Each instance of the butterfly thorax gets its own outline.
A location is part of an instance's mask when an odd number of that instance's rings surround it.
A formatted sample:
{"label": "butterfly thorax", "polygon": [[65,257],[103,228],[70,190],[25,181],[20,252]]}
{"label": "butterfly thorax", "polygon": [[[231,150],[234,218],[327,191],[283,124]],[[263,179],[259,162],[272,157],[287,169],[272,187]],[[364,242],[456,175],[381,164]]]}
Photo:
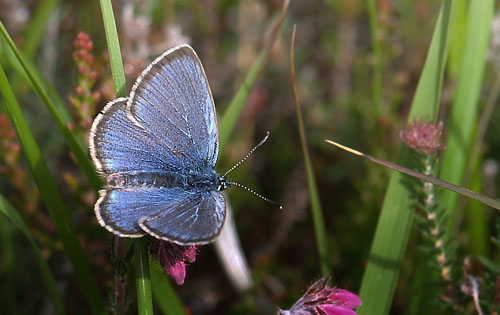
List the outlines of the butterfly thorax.
{"label": "butterfly thorax", "polygon": [[189,171],[181,173],[177,172],[162,171],[160,172],[143,172],[136,171],[110,174],[107,178],[107,186],[111,188],[146,187],[182,187],[188,189],[192,189],[212,191],[221,191],[230,187],[230,183],[225,178],[212,170],[207,171]]}

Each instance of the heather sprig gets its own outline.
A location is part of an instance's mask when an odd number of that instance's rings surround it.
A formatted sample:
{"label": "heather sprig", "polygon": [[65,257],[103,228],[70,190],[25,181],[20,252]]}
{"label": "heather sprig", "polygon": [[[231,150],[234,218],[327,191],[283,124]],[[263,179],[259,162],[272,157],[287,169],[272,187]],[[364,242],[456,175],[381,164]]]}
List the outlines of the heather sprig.
{"label": "heather sprig", "polygon": [[[463,258],[462,273],[452,273],[456,269],[459,259],[455,253],[454,244],[445,238],[445,230],[448,225],[448,218],[445,214],[445,209],[438,204],[435,186],[428,182],[422,182],[422,186],[417,191],[417,203],[423,215],[418,217],[420,224],[420,228],[424,237],[431,245],[429,246],[424,245],[423,249],[433,257],[431,264],[440,274],[442,288],[440,298],[442,307],[448,307],[456,313],[463,313],[474,307],[476,314],[485,314],[482,309],[487,309],[489,314],[497,314],[494,310],[500,306],[500,281],[499,262],[485,257],[474,258],[470,257]],[[419,165],[420,171],[429,176],[435,176],[437,161],[437,152],[442,149],[441,138],[443,131],[442,123],[435,124],[424,122],[416,121],[407,130],[400,132],[401,139],[407,146],[415,151]],[[500,238],[493,238],[493,243],[500,247]],[[500,231],[500,224],[497,225],[498,231]]]}
{"label": "heather sprig", "polygon": [[[100,98],[100,93],[94,89],[98,73],[95,69],[93,52],[94,45],[92,40],[89,35],[83,32],[79,32],[74,42],[73,59],[77,69],[76,85],[74,90],[74,94],[68,96],[71,106],[74,118],[74,123],[69,124],[69,128],[79,136],[85,142],[95,114],[96,104]],[[82,185],[83,181],[76,174],[69,172],[64,172],[63,175],[64,180],[70,189],[85,207],[91,206],[95,198],[95,194],[89,187]]]}
{"label": "heather sprig", "polygon": [[[451,275],[451,266],[453,251],[451,245],[444,237],[444,228],[447,224],[445,213],[445,209],[439,206],[436,195],[436,189],[435,185],[429,182],[420,181],[421,186],[415,190],[417,193],[416,197],[418,206],[421,211],[422,215],[418,217],[423,237],[432,245],[424,247],[427,253],[433,257],[431,265],[438,270],[443,284],[441,299],[442,301],[456,304],[454,290]],[[400,138],[405,145],[414,151],[417,160],[418,170],[428,176],[435,176],[436,172],[436,166],[438,161],[437,154],[443,147],[441,140],[443,132],[443,126],[442,121],[436,124],[428,122],[416,120],[407,129],[400,132]]]}
{"label": "heather sprig", "polygon": [[69,100],[72,106],[75,118],[75,126],[69,126],[75,128],[81,133],[85,134],[90,129],[95,111],[96,103],[100,98],[99,92],[93,90],[98,74],[94,66],[94,57],[92,52],[94,47],[94,45],[89,35],[83,32],[79,32],[74,42],[74,47],[73,58],[77,68],[77,83],[74,92],[74,94],[69,96]]}

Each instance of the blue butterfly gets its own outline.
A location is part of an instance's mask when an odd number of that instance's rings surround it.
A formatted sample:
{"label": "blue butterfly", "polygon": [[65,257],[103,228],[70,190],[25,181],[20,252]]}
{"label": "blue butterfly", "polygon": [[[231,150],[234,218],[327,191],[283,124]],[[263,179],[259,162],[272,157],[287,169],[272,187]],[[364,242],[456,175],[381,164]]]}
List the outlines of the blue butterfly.
{"label": "blue butterfly", "polygon": [[168,50],[149,65],[137,79],[128,98],[119,98],[107,104],[94,121],[89,138],[90,153],[97,170],[106,178],[106,184],[95,206],[95,213],[100,224],[112,233],[122,237],[141,237],[147,234],[159,239],[183,245],[204,244],[212,241],[220,234],[226,218],[226,206],[225,199],[221,192],[234,183],[217,173],[214,168],[217,161],[219,146],[217,121],[214,102],[204,70],[198,57],[190,46],[183,45]]}

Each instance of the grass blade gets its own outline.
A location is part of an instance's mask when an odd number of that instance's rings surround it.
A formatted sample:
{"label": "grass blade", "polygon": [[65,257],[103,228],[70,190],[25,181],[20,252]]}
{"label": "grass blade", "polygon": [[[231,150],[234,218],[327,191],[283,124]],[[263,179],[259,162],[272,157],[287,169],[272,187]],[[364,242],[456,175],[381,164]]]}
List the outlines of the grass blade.
{"label": "grass blade", "polygon": [[[111,2],[110,0],[102,0],[100,1],[108,48],[116,97],[128,97],[126,82],[121,55],[121,51]],[[134,241],[134,247],[136,274],[137,293],[138,303],[138,310],[139,314],[153,314],[152,309],[152,299],[150,277],[148,255],[144,239],[138,239]],[[122,241],[118,237],[118,241]]]}
{"label": "grass blade", "polygon": [[136,270],[137,299],[138,303],[138,314],[143,315],[153,315],[153,308],[151,288],[151,283],[149,269],[149,262],[147,249],[145,243],[144,239],[135,239],[134,242],[134,251]]}
{"label": "grass blade", "polygon": [[69,217],[69,213],[59,193],[54,180],[49,171],[46,163],[33,136],[25,118],[10,87],[9,83],[2,66],[0,66],[0,92],[5,100],[6,105],[9,116],[29,165],[32,174],[47,208],[68,256],[73,266],[77,278],[91,309],[93,314],[101,314],[105,313],[105,306],[102,300],[96,283],[94,279]]}
{"label": "grass blade", "polygon": [[[477,121],[479,100],[485,64],[486,53],[488,48],[491,21],[494,9],[494,0],[485,0],[483,1],[471,1],[469,4],[465,44],[463,54],[459,80],[449,124],[449,135],[443,157],[440,178],[455,184],[461,184],[469,155]],[[457,204],[457,196],[445,191],[439,197],[441,206],[448,211],[451,225],[455,224],[455,208]],[[451,236],[453,228],[447,229],[447,237]]]}
{"label": "grass blade", "polygon": [[[21,48],[23,55],[27,61],[33,60],[48,29],[48,24],[50,20],[54,15],[60,1],[58,0],[45,0],[37,7],[33,17],[27,26],[23,33],[23,42]],[[16,95],[22,88],[23,81],[22,78],[25,77],[24,70],[21,70],[22,75],[20,77],[16,76],[12,76],[10,79],[10,84]],[[16,66],[23,68],[21,66],[17,61]],[[61,108],[58,108],[62,115]],[[28,79],[24,81],[31,81]]]}
{"label": "grass blade", "polygon": [[466,32],[467,10],[467,6],[468,4],[466,0],[456,0],[455,9],[453,20],[451,27],[450,42],[449,58],[447,68],[447,73],[453,80],[458,78],[463,55],[464,43],[465,38],[464,35]]}
{"label": "grass blade", "polygon": [[[461,199],[465,210],[463,216],[463,220],[465,224],[464,229],[470,242],[467,243],[467,253],[474,256],[480,256],[478,255],[488,256],[490,251],[489,250],[491,243],[490,238],[492,234],[490,230],[490,225],[488,212],[483,204],[468,200]],[[470,187],[476,191],[483,191],[483,183],[484,185],[482,174],[483,158],[477,158],[473,170],[473,176],[470,181]]]}
{"label": "grass blade", "polygon": [[[27,66],[32,73],[36,81],[40,83],[42,87],[48,94],[50,99],[54,101],[54,104],[57,110],[61,115],[63,119],[66,123],[74,121],[73,120],[64,103],[63,99],[58,93],[42,76],[40,72],[34,64],[29,59],[25,59]],[[10,49],[5,49],[5,45],[9,45],[8,41],[1,37],[0,46],[0,51],[5,60],[5,64],[10,66],[17,74],[20,78],[20,80],[24,80],[30,84],[31,88],[35,89],[35,87],[26,73],[23,67],[12,50]],[[11,80],[14,91],[16,91],[15,84],[16,79]],[[82,141],[81,148],[86,147]]]}
{"label": "grass blade", "polygon": [[44,36],[46,29],[47,23],[54,9],[58,4],[60,0],[45,0],[37,7],[36,12],[24,34],[25,41],[22,47],[22,50],[26,59],[31,60],[34,56]]}
{"label": "grass blade", "polygon": [[296,90],[295,77],[294,54],[294,48],[296,25],[294,25],[292,37],[290,57],[291,65],[292,89],[295,102],[298,127],[302,151],[307,177],[309,193],[310,195],[311,209],[313,220],[317,246],[320,259],[320,263],[323,276],[328,276],[329,272],[327,256],[328,253],[326,235],[322,209],[320,200],[313,169],[308,149],[307,140],[298,95]]}
{"label": "grass blade", "polygon": [[69,147],[76,159],[78,164],[85,174],[91,186],[95,191],[99,190],[102,184],[101,180],[97,175],[93,166],[91,163],[89,158],[81,146],[67,127],[65,121],[43,88],[41,82],[39,82],[31,70],[23,57],[15,45],[4,26],[0,20],[0,32],[9,45],[24,69],[35,89],[45,104],[55,121],[57,126],[64,137]]}
{"label": "grass blade", "polygon": [[107,0],[100,0],[101,10],[103,17],[105,31],[109,54],[116,97],[128,97],[128,93],[126,84],[126,80],[124,72],[120,46],[111,1]]}
{"label": "grass blade", "polygon": [[0,195],[0,212],[12,221],[12,222],[24,235],[27,238],[31,245],[40,269],[42,279],[44,282],[48,294],[52,301],[54,308],[56,314],[65,314],[64,307],[61,297],[56,287],[55,281],[46,261],[43,257],[37,244],[31,233],[21,217],[18,213],[3,195]]}
{"label": "grass blade", "polygon": [[[399,274],[401,264],[409,236],[414,215],[412,194],[402,182],[403,175],[397,172],[392,172],[370,252],[367,267],[363,276],[360,293],[363,304],[358,310],[358,314],[387,314],[391,306]],[[417,118],[424,119],[435,119],[440,99],[444,67],[446,60],[449,32],[449,28],[453,10],[453,0],[446,0],[443,5],[434,32],[422,74],[419,81],[408,120],[411,121]],[[397,164],[405,166],[410,165],[413,159],[411,152],[404,147],[400,150],[397,160]]]}
{"label": "grass blade", "polygon": [[168,278],[165,276],[165,272],[161,269],[159,264],[154,262],[150,259],[150,270],[152,275],[151,280],[153,296],[158,306],[164,314],[171,315],[184,315],[187,314],[181,301],[178,297]]}
{"label": "grass blade", "polygon": [[367,159],[373,162],[384,166],[405,174],[433,184],[439,186],[448,190],[477,201],[489,206],[497,210],[500,210],[500,201],[488,197],[466,188],[459,186],[453,184],[428,175],[426,175],[390,162],[368,155],[335,142],[331,140],[324,140],[326,142],[351,153]]}
{"label": "grass blade", "polygon": [[243,107],[248,99],[251,91],[268,58],[269,53],[277,40],[289,5],[289,0],[286,0],[283,5],[282,11],[278,21],[273,27],[272,34],[264,46],[261,52],[251,67],[244,80],[225,112],[219,124],[219,152],[222,152],[241,114]]}

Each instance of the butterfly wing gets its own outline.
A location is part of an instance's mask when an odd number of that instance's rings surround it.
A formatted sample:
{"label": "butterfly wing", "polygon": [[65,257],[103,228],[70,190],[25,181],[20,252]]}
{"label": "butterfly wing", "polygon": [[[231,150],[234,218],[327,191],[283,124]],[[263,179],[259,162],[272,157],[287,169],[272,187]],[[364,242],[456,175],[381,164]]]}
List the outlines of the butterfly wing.
{"label": "butterfly wing", "polygon": [[193,49],[189,46],[184,45],[172,49],[160,56],[145,69],[133,87],[128,101],[127,108],[134,120],[153,135],[167,148],[182,159],[189,169],[199,170],[215,166],[218,153],[218,132],[214,101],[208,83],[206,76],[200,61]]}
{"label": "butterfly wing", "polygon": [[[135,84],[128,99],[121,98],[109,103],[94,122],[89,140],[91,154],[98,170],[109,178],[116,174],[123,174],[175,172],[181,174],[193,171],[207,172],[215,166],[218,153],[218,134],[214,102],[200,61],[190,46],[180,46],[166,52],[146,68]],[[225,198],[218,192],[190,190],[185,187],[159,187],[152,185],[143,186],[110,187],[102,191],[95,208],[99,223],[112,232],[123,237],[141,237],[146,232],[158,238],[182,244],[195,244],[206,243],[214,239],[220,232],[225,219]]]}
{"label": "butterfly wing", "polygon": [[96,216],[100,224],[111,232],[123,237],[140,237],[145,235],[144,231],[139,227],[138,222],[141,218],[158,215],[164,208],[173,206],[182,201],[182,188],[177,188],[169,189],[161,187],[127,187],[127,188],[103,190],[100,192],[101,196],[97,202],[95,208]]}
{"label": "butterfly wing", "polygon": [[157,216],[144,217],[139,220],[140,227],[150,235],[160,239],[176,243],[181,245],[200,244],[204,244],[214,240],[220,233],[226,217],[226,208],[224,196],[220,193],[215,191],[211,192],[207,191],[193,191],[184,193],[184,199],[173,207],[164,208]]}
{"label": "butterfly wing", "polygon": [[182,245],[207,243],[219,235],[225,219],[225,201],[223,195],[218,192],[203,192],[187,191],[180,187],[134,187],[102,191],[101,196],[96,205],[96,215],[100,224],[113,233],[123,237],[140,237],[147,233],[157,238],[174,242]]}
{"label": "butterfly wing", "polygon": [[126,111],[127,98],[119,98],[107,104],[107,105],[94,121],[89,138],[90,153],[98,171],[106,175],[117,173],[128,173],[136,171],[148,172],[179,171],[185,168],[183,160],[169,149],[164,147],[149,131],[132,121]]}

